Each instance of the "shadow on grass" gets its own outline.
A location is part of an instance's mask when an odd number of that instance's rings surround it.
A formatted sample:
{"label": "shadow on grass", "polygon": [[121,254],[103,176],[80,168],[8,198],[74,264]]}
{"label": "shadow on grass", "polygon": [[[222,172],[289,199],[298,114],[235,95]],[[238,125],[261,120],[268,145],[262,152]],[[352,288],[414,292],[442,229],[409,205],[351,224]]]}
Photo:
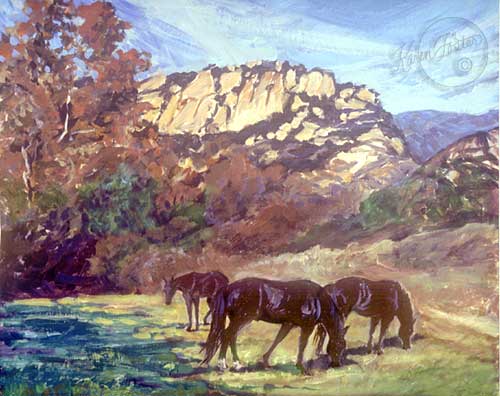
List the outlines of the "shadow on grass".
{"label": "shadow on grass", "polygon": [[[307,366],[309,369],[326,370],[331,368],[330,361],[331,363],[330,357],[326,354],[322,354],[317,358],[311,360],[307,362]],[[400,338],[396,336],[384,339],[384,348],[402,348],[402,344]],[[361,356],[369,354],[366,345],[358,347],[347,349],[347,356],[351,355],[354,356]],[[359,363],[347,357],[345,360],[344,366],[355,365],[359,365]],[[414,343],[425,338],[422,334],[415,334],[412,339]]]}
{"label": "shadow on grass", "polygon": [[[393,336],[395,337],[386,338],[383,344],[385,348],[402,348],[402,342],[398,336]],[[354,348],[347,348],[347,355],[365,355],[369,354],[366,345]],[[425,338],[422,334],[415,334],[412,339],[413,344],[414,343]]]}
{"label": "shadow on grass", "polygon": [[[210,328],[210,324],[205,324],[201,323],[199,324],[199,328],[198,330],[194,330],[195,326],[193,323],[192,328],[193,328],[192,332],[198,332],[204,330],[208,331]],[[187,331],[188,323],[184,323],[176,322],[175,323],[171,323],[170,326],[179,329],[183,329]]]}
{"label": "shadow on grass", "polygon": [[[300,374],[300,370],[292,363],[288,364],[277,364],[269,367],[265,367],[261,362],[257,362],[244,367],[239,370],[237,370],[230,368],[224,372],[250,373],[261,372],[278,372],[285,373]],[[222,373],[225,371],[220,371],[217,367],[213,366],[205,367],[207,366],[199,366],[191,368],[189,372],[177,372],[173,371],[168,375],[173,378],[183,378],[190,377],[194,375],[199,375],[208,373],[213,372],[217,372]],[[193,361],[191,358],[190,360],[191,364]]]}
{"label": "shadow on grass", "polygon": [[[246,372],[258,372],[275,371],[284,373],[301,374],[300,370],[293,363],[285,364],[279,364],[269,367],[265,367],[261,361],[247,366],[238,371],[231,369],[228,371],[245,373]],[[331,363],[330,358],[327,354],[323,354],[318,357],[310,360],[305,363],[307,369],[312,370],[326,370],[331,368]],[[181,378],[199,374],[203,374],[219,370],[214,367],[195,367],[188,373],[170,373],[173,378]],[[401,340],[396,336],[384,339],[384,348],[402,348]],[[357,356],[368,355],[368,351],[366,345],[347,349],[347,355]],[[359,365],[358,362],[346,356],[346,358],[343,366]],[[425,338],[422,334],[415,334],[412,339],[414,343]],[[186,359],[185,363],[201,362],[201,359]],[[169,341],[172,342],[178,341],[176,338]],[[201,342],[197,344],[203,346],[205,342]]]}
{"label": "shadow on grass", "polygon": [[262,362],[256,362],[246,367],[239,372],[260,372],[273,371],[285,373],[299,374],[300,370],[293,363],[283,364],[277,364],[267,367],[264,366]]}
{"label": "shadow on grass", "polygon": [[[314,359],[312,359],[306,362],[306,367],[310,370],[327,370],[333,367],[331,365],[331,360],[329,356],[326,354],[324,354]],[[359,364],[355,361],[347,357],[344,362],[344,366],[357,365]]]}

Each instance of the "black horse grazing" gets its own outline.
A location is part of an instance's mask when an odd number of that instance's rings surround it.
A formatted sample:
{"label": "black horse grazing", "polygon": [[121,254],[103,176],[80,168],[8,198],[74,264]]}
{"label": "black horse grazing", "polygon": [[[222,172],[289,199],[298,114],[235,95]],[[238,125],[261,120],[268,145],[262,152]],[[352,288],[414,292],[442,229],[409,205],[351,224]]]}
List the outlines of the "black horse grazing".
{"label": "black horse grazing", "polygon": [[[310,335],[321,319],[322,313],[319,296],[322,286],[310,281],[302,280],[285,282],[254,278],[247,278],[232,283],[218,293],[213,304],[213,319],[205,347],[205,357],[202,364],[208,364],[220,347],[219,361],[218,365],[221,370],[226,369],[226,353],[229,345],[233,356],[233,364],[236,370],[242,368],[237,354],[236,345],[238,331],[244,326],[252,321],[259,320],[282,325],[269,350],[263,356],[263,366],[268,367],[271,354],[277,346],[295,326],[301,328],[296,366],[303,372],[307,372],[303,363],[303,353]],[[332,310],[333,317],[328,321],[327,326],[336,326],[340,331],[331,330],[330,334],[335,339],[343,334],[343,323],[338,320],[340,316]],[[225,328],[226,316],[230,319],[229,326]]]}
{"label": "black horse grazing", "polygon": [[207,302],[209,306],[209,310],[204,318],[203,323],[207,324],[208,317],[212,310],[212,301],[218,291],[226,286],[229,282],[228,278],[223,273],[216,271],[203,273],[192,272],[175,278],[163,279],[163,290],[165,294],[165,304],[170,305],[177,290],[181,291],[186,304],[189,322],[187,327],[187,331],[192,331],[192,308],[194,303],[195,313],[195,322],[196,320],[195,331],[199,330],[199,306],[200,298],[207,298]]}
{"label": "black horse grazing", "polygon": [[[396,315],[400,323],[399,333],[404,349],[411,349],[411,338],[414,332],[414,325],[415,321],[411,299],[408,293],[399,282],[387,280],[373,281],[359,277],[347,277],[324,287],[324,292],[328,294],[331,300],[336,306],[344,319],[353,311],[363,316],[371,318],[367,349],[370,354],[372,350],[372,340],[375,329],[379,322],[381,323],[379,340],[375,347],[375,351],[379,354],[383,354],[383,342],[387,329]],[[324,327],[319,327],[316,334],[317,346],[317,354],[321,353],[326,333]]]}

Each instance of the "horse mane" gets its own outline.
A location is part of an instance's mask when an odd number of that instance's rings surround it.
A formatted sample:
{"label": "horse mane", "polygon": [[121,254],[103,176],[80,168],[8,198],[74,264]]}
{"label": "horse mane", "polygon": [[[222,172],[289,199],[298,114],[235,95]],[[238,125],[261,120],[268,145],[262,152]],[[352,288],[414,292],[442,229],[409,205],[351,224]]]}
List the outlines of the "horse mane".
{"label": "horse mane", "polygon": [[398,283],[399,286],[398,291],[398,301],[399,307],[398,312],[398,318],[406,322],[411,323],[413,320],[414,314],[414,310],[410,294],[402,285]]}
{"label": "horse mane", "polygon": [[227,282],[229,283],[230,281],[228,277],[223,273],[219,271],[214,271],[217,273],[221,275],[226,281]]}

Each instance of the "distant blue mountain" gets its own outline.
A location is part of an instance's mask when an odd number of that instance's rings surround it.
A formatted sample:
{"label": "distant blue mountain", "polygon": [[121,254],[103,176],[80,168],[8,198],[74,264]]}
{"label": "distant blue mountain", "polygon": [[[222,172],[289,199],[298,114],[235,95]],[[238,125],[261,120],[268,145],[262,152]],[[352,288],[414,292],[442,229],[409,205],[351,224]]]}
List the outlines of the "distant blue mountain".
{"label": "distant blue mountain", "polygon": [[479,115],[473,115],[465,113],[444,112],[432,110],[423,110],[421,111],[413,111],[401,113],[394,116],[395,121],[397,125],[403,132],[408,143],[410,151],[414,159],[422,163],[440,151],[463,137],[482,131],[487,131],[497,127],[499,114],[498,110],[490,110],[489,112]]}

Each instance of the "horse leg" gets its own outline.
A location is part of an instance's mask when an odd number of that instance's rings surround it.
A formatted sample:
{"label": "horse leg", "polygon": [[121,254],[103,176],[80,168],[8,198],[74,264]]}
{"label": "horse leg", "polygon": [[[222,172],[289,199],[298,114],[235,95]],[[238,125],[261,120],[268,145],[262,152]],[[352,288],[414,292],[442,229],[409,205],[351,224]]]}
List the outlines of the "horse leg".
{"label": "horse leg", "polygon": [[378,355],[383,354],[383,344],[387,329],[392,321],[393,317],[383,317],[381,321],[381,325],[380,332],[379,340],[376,346],[374,347]]}
{"label": "horse leg", "polygon": [[207,298],[207,302],[209,309],[204,317],[203,322],[204,325],[208,325],[208,317],[210,316],[212,309],[211,304],[212,306],[212,299],[213,298],[209,297]]}
{"label": "horse leg", "polygon": [[375,331],[376,327],[380,321],[380,318],[374,317],[372,317],[370,323],[369,336],[367,346],[367,350],[368,354],[371,354],[372,352],[372,347],[373,335]]}
{"label": "horse leg", "polygon": [[237,352],[237,343],[236,345],[238,332],[247,324],[252,321],[248,319],[247,318],[244,322],[240,322],[231,330],[230,337],[231,335],[230,344],[231,351],[233,358],[233,367],[236,371],[240,371],[243,367],[243,366],[240,362]]}
{"label": "horse leg", "polygon": [[233,368],[237,371],[242,370],[243,366],[240,361],[237,352],[237,335],[239,330],[244,325],[240,325],[238,329],[233,332],[232,332],[231,336],[230,345],[231,351],[233,358]]}
{"label": "horse leg", "polygon": [[294,326],[293,324],[289,323],[286,323],[282,324],[280,329],[275,339],[269,349],[263,356],[263,364],[265,368],[269,367],[269,359],[271,355],[274,350],[283,340]]}
{"label": "horse leg", "polygon": [[314,326],[310,326],[312,327],[302,327],[301,330],[299,341],[299,346],[297,360],[296,365],[302,373],[308,375],[309,373],[308,369],[305,368],[303,363],[303,359],[304,351],[307,345],[308,340],[314,328]]}
{"label": "horse leg", "polygon": [[188,317],[188,325],[186,329],[188,331],[192,331],[192,298],[189,294],[185,294],[184,297],[185,300]]}
{"label": "horse leg", "polygon": [[198,331],[199,329],[199,309],[200,297],[198,296],[194,297],[193,298],[195,314],[195,331]]}
{"label": "horse leg", "polygon": [[236,342],[237,334],[239,330],[245,323],[240,320],[232,318],[227,328],[225,329],[220,351],[219,357],[218,368],[224,371],[227,367],[226,361],[227,349],[230,344],[231,347],[231,352],[233,356],[233,364],[236,369],[240,369],[241,365],[238,358],[236,347]]}
{"label": "horse leg", "polygon": [[325,325],[319,324],[318,326],[316,335],[318,338],[316,350],[316,356],[321,356],[324,344],[327,334],[327,332],[324,326]]}

